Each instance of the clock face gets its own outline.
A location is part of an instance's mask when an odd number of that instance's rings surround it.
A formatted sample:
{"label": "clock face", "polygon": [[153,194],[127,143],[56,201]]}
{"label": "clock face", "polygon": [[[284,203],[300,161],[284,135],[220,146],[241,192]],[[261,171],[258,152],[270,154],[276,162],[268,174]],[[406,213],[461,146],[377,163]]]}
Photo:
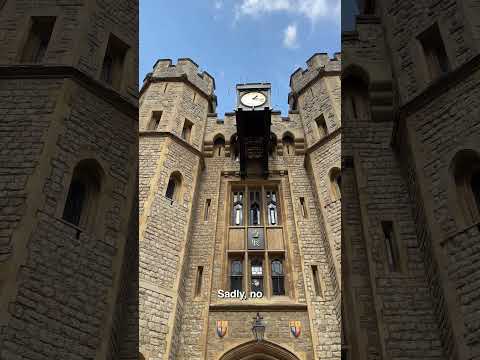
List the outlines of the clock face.
{"label": "clock face", "polygon": [[263,94],[259,92],[249,92],[241,96],[241,103],[246,106],[253,107],[255,107],[263,105],[266,101],[266,96]]}

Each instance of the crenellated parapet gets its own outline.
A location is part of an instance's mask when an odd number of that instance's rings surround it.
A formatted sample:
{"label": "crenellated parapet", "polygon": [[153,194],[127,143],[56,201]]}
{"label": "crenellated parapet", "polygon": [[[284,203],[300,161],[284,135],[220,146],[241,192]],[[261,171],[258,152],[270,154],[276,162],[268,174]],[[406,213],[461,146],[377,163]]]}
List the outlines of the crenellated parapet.
{"label": "crenellated parapet", "polygon": [[327,53],[317,53],[307,60],[307,69],[299,68],[290,76],[290,85],[292,92],[297,93],[301,92],[312,81],[318,77],[331,74],[339,74],[341,70],[341,53],[335,53],[333,58],[330,58]]}
{"label": "crenellated parapet", "polygon": [[142,93],[150,82],[161,81],[185,81],[189,83],[205,94],[208,97],[213,96],[215,88],[215,79],[206,71],[201,72],[199,66],[192,60],[188,58],[179,58],[176,64],[172,64],[172,59],[159,59],[155,64],[152,72],[145,77],[142,89]]}

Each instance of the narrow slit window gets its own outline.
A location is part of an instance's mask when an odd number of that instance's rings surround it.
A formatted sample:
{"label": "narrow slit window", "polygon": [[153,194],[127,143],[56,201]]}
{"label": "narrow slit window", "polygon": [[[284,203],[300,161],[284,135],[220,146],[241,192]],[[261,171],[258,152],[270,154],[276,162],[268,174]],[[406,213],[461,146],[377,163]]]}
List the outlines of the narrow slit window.
{"label": "narrow slit window", "polygon": [[261,223],[261,216],[260,207],[261,209],[260,191],[255,190],[257,191],[250,191],[250,195],[249,201],[250,205],[249,214],[249,224],[252,225],[260,225]]}
{"label": "narrow slit window", "polygon": [[435,24],[421,34],[418,38],[422,46],[431,81],[434,80],[443,74],[449,71],[450,67],[447,55],[438,24]]}
{"label": "narrow slit window", "polygon": [[158,129],[162,115],[162,112],[160,111],[153,111],[152,114],[147,130],[149,130],[153,131]]}
{"label": "narrow slit window", "polygon": [[198,266],[197,271],[196,283],[195,290],[195,296],[197,297],[201,295],[202,290],[203,272],[203,266]]}
{"label": "narrow slit window", "polygon": [[186,119],[185,120],[181,136],[185,141],[190,142],[191,138],[191,135],[193,127],[193,123]]}
{"label": "narrow slit window", "polygon": [[128,50],[128,46],[118,38],[112,34],[111,34],[108,41],[106,50],[103,62],[101,74],[101,79],[105,82],[109,84],[113,87],[117,89],[121,88],[123,73],[124,65],[126,54]]}
{"label": "narrow slit window", "polygon": [[38,63],[44,60],[50,41],[56,18],[54,17],[32,17],[31,22],[31,28],[22,56],[22,62],[29,62]]}
{"label": "narrow slit window", "polygon": [[321,286],[318,270],[317,266],[316,265],[312,265],[311,267],[314,286],[316,296],[324,297],[323,296],[323,290]]}
{"label": "narrow slit window", "polygon": [[385,241],[386,254],[386,258],[389,268],[390,272],[400,272],[400,262],[398,245],[395,237],[393,225],[393,221],[382,221],[381,224]]}
{"label": "narrow slit window", "polygon": [[278,208],[278,204],[277,195],[276,191],[266,191],[267,214],[268,224],[269,225],[278,225],[279,223]]}
{"label": "narrow slit window", "polygon": [[210,208],[211,204],[211,199],[206,199],[205,207],[204,212],[204,221],[208,221],[209,217]]}
{"label": "narrow slit window", "polygon": [[305,199],[304,197],[300,197],[299,200],[300,205],[300,209],[304,218],[307,218],[308,216],[306,205]]}

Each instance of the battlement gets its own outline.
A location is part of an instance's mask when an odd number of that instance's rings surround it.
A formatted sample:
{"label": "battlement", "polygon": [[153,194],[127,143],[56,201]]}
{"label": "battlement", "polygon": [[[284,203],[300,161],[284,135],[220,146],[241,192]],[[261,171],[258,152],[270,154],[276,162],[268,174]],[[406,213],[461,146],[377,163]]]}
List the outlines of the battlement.
{"label": "battlement", "polygon": [[307,69],[299,68],[291,75],[290,80],[290,86],[293,92],[298,92],[321,72],[341,71],[341,53],[337,52],[339,53],[335,53],[333,58],[330,58],[327,53],[316,53],[306,61]]}
{"label": "battlement", "polygon": [[204,71],[201,72],[198,64],[189,58],[179,58],[176,64],[172,64],[172,59],[159,59],[153,67],[153,71],[149,78],[154,78],[158,79],[185,78],[190,82],[208,95],[212,95],[215,89],[215,80],[208,72]]}

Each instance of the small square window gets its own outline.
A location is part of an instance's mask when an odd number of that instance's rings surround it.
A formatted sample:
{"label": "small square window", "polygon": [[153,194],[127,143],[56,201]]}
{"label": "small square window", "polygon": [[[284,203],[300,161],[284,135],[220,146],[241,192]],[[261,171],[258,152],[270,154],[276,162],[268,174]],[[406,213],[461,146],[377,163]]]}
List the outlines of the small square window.
{"label": "small square window", "polygon": [[186,119],[185,120],[181,136],[185,141],[190,142],[191,138],[192,129],[193,127],[193,123]]}

